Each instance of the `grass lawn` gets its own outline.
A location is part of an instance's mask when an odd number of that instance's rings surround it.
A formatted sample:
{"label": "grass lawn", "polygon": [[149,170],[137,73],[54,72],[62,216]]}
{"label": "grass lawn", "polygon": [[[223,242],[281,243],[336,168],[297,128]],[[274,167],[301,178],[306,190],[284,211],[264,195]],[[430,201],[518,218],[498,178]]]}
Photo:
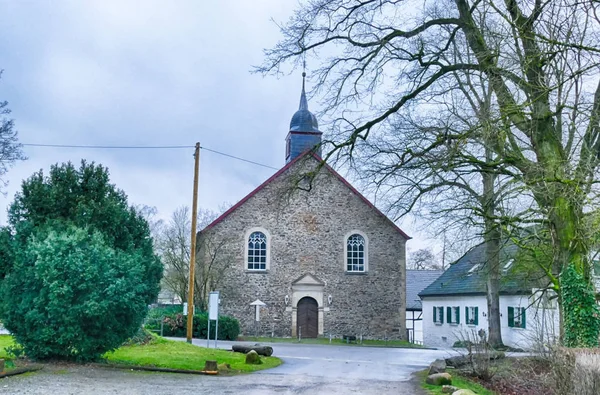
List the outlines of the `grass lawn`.
{"label": "grass lawn", "polygon": [[5,349],[7,347],[14,345],[14,342],[12,336],[8,335],[0,335],[0,358],[3,359],[10,359]]}
{"label": "grass lawn", "polygon": [[139,366],[150,366],[175,369],[194,370],[202,370],[206,360],[216,360],[219,364],[224,363],[230,364],[232,371],[243,372],[249,372],[276,367],[281,364],[281,360],[275,357],[261,357],[263,363],[259,365],[245,365],[245,355],[241,353],[234,353],[230,351],[204,348],[179,341],[172,341],[156,336],[149,344],[125,346],[104,355],[108,363],[121,364],[127,364]]}
{"label": "grass lawn", "polygon": [[299,341],[295,338],[247,337],[243,337],[238,340],[251,342],[272,343],[290,343],[313,344],[328,344],[337,345],[360,346],[374,346],[387,347],[410,348],[422,348],[422,346],[405,341],[399,340],[388,340],[387,342],[382,340],[363,340],[362,344],[356,343],[348,343],[340,338],[332,339],[331,344],[328,338],[309,338]]}
{"label": "grass lawn", "polygon": [[[469,389],[479,395],[496,395],[496,393],[487,389],[480,385],[467,379],[467,378],[462,377],[454,372],[449,372],[452,376],[452,385],[460,389]],[[437,386],[426,384],[425,381],[427,377],[427,370],[418,373],[419,379],[420,377],[421,387],[424,389],[431,395],[443,395],[442,386]]]}

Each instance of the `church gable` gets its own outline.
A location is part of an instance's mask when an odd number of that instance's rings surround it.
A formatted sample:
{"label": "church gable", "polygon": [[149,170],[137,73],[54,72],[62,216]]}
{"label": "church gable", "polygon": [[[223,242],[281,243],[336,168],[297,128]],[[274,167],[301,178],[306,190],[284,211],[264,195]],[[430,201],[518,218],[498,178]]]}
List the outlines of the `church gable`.
{"label": "church gable", "polygon": [[[305,174],[310,173],[322,160],[309,150],[302,155],[297,157],[281,169],[232,207],[210,224],[202,231],[208,230],[224,220],[247,202],[250,198],[261,196],[265,189],[269,189],[269,195],[275,195],[278,200],[289,198],[296,192],[309,194],[326,193],[328,188],[322,188],[321,183],[339,182],[348,190],[355,195],[375,214],[383,219],[407,241],[411,238],[404,232],[391,220],[377,208],[365,197],[329,165],[325,164],[321,167],[320,172],[315,178],[313,185],[308,185],[302,182]],[[279,204],[274,202],[274,207],[283,205],[285,208],[286,202],[279,202]],[[294,190],[294,186],[300,189]],[[274,190],[270,189],[274,186]]]}

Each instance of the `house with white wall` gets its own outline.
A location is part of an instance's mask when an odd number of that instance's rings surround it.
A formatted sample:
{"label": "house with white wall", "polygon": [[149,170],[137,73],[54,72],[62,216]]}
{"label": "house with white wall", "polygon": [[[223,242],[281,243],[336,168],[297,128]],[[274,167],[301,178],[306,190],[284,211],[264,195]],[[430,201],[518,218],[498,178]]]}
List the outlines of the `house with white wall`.
{"label": "house with white wall", "polygon": [[418,294],[422,291],[440,276],[444,270],[406,270],[406,320],[407,338],[410,342],[418,344],[423,344],[423,325],[422,302]]}
{"label": "house with white wall", "polygon": [[[451,347],[458,341],[478,338],[480,331],[488,332],[488,312],[486,295],[485,246],[481,244],[473,248],[451,266],[440,276],[419,294],[422,301],[423,317],[423,341],[425,346],[446,348]],[[532,270],[519,263],[517,254],[518,248],[514,245],[506,245],[502,250],[500,259],[501,271],[500,306],[501,333],[504,344],[515,348],[532,349],[541,344],[550,342],[558,337],[559,327],[559,314],[557,300],[549,291],[541,291],[549,284],[539,274],[533,275]]]}

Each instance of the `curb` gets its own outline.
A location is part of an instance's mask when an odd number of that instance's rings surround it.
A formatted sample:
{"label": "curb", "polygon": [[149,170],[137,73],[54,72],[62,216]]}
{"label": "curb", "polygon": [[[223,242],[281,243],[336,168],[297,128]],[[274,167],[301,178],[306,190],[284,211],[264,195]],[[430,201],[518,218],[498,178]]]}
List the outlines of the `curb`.
{"label": "curb", "polygon": [[44,366],[32,366],[30,367],[25,367],[15,368],[8,371],[2,372],[0,374],[0,379],[7,377],[35,371],[41,370]]}
{"label": "curb", "polygon": [[148,371],[152,372],[175,373],[187,374],[202,375],[208,375],[212,376],[220,374],[218,371],[203,371],[166,368],[146,366],[126,365],[104,364],[93,364],[98,367],[116,369],[125,370]]}

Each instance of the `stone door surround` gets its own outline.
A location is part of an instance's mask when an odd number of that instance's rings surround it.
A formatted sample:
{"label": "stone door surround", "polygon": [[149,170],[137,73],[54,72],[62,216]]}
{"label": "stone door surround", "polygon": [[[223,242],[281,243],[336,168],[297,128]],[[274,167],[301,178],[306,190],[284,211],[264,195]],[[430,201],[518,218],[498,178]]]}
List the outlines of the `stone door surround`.
{"label": "stone door surround", "polygon": [[323,335],[324,331],[324,327],[323,323],[324,313],[323,290],[325,284],[315,276],[309,273],[307,273],[292,282],[292,324],[292,337],[297,337],[297,307],[300,300],[305,297],[310,297],[317,301],[318,307],[318,335]]}

